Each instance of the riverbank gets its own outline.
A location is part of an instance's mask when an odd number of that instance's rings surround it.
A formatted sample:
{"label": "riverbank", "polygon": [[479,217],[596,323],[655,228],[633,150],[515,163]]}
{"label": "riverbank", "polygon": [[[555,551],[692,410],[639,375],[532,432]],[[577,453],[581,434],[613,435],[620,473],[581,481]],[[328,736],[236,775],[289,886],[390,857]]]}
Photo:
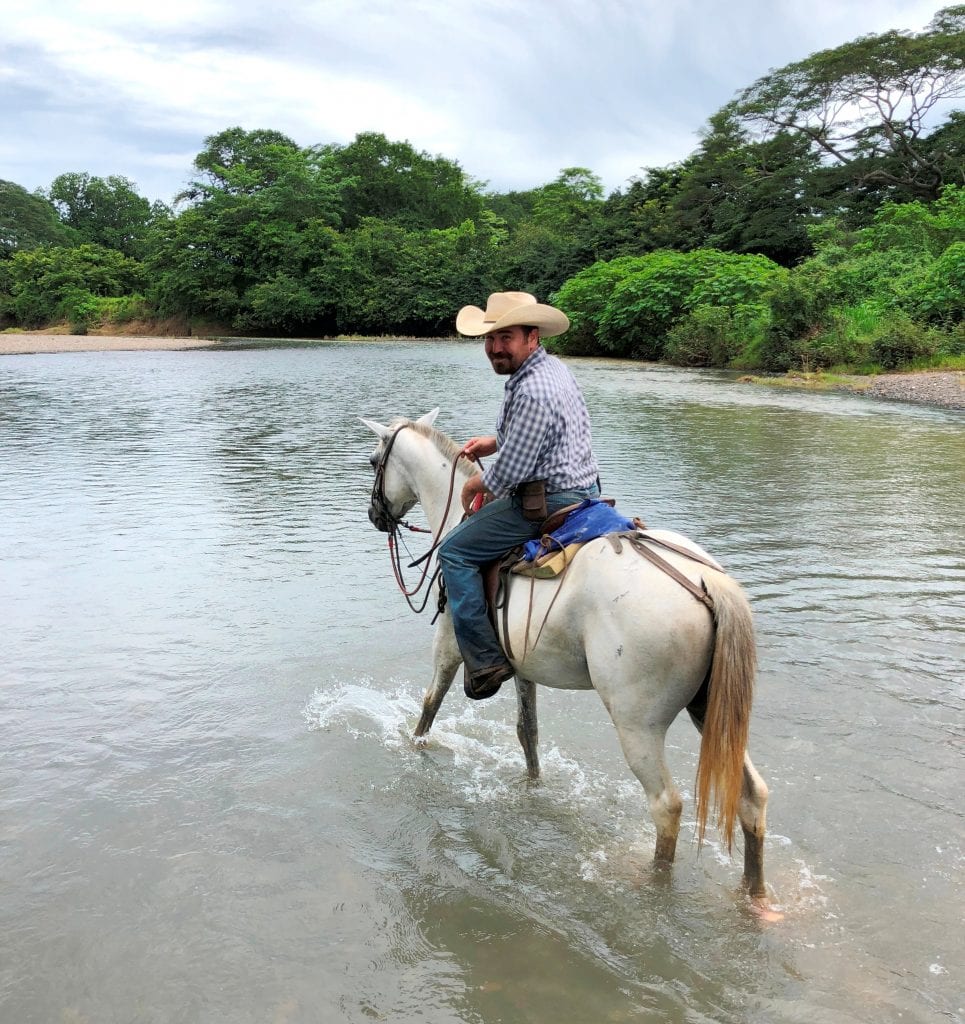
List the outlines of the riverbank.
{"label": "riverbank", "polygon": [[0,334],[0,355],[106,351],[157,350],[182,350],[212,346],[217,343],[212,338],[188,337],[127,336],[101,335],[37,334],[25,333],[21,334]]}
{"label": "riverbank", "polygon": [[955,409],[965,409],[965,373],[950,371],[930,371],[925,372],[877,376],[863,392],[870,397],[893,401],[921,403]]}
{"label": "riverbank", "polygon": [[756,385],[814,391],[843,391],[879,400],[905,402],[954,409],[965,409],[965,371],[933,371],[899,372],[872,376],[792,373],[778,377],[745,376],[742,380]]}
{"label": "riverbank", "polygon": [[[965,409],[965,371],[924,371],[920,372],[886,374],[870,377],[816,374],[790,374],[780,377],[743,377],[747,382],[765,386],[798,388],[808,390],[833,390],[846,391],[875,399],[923,404],[952,409]],[[216,338],[191,336],[182,337],[48,334],[44,333],[0,333],[0,355],[105,351],[174,351],[213,347],[219,343]]]}

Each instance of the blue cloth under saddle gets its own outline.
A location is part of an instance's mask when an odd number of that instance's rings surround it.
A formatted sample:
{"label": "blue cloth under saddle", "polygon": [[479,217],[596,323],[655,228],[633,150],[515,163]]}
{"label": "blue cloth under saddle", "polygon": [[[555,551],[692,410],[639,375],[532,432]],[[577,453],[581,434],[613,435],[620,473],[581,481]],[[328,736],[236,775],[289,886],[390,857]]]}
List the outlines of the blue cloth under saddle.
{"label": "blue cloth under saddle", "polygon": [[525,543],[523,560],[532,561],[552,551],[559,550],[571,544],[585,542],[609,533],[635,529],[635,524],[601,499],[586,499],[568,515],[561,527],[549,535],[552,539],[551,543],[544,544],[542,539],[535,539]]}

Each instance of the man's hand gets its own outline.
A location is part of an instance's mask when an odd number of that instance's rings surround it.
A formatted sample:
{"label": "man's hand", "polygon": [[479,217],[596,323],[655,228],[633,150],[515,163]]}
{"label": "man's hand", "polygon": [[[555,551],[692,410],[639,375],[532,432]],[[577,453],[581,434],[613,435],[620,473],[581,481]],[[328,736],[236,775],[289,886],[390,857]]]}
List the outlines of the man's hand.
{"label": "man's hand", "polygon": [[483,482],[483,477],[479,474],[475,474],[466,480],[463,486],[461,494],[461,502],[464,512],[469,513],[472,504],[477,495],[488,493]]}
{"label": "man's hand", "polygon": [[482,437],[472,437],[463,447],[460,454],[465,456],[474,462],[479,458],[491,455],[497,450],[497,439],[493,436],[486,436]]}

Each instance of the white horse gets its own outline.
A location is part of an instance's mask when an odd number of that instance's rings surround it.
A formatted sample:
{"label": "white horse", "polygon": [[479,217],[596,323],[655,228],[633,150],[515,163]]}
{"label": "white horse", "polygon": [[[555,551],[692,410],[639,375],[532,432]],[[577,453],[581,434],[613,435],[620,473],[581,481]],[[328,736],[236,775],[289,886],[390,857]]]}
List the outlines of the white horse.
{"label": "white horse", "polygon": [[[598,692],[615,726],[627,762],[645,790],[656,827],[655,865],[666,866],[674,859],[683,802],[664,762],[665,735],[670,724],[685,707],[702,735],[696,787],[698,836],[703,837],[710,808],[730,849],[738,817],[744,834],[744,887],[759,904],[765,896],[763,857],[767,788],[746,753],[756,659],[753,627],[749,605],[739,585],[722,571],[670,551],[660,551],[667,561],[711,596],[713,613],[675,580],[625,545],[622,553],[603,537],[582,547],[561,579],[535,580],[516,575],[508,589],[508,623],[518,699],[518,733],[530,777],[539,776],[535,685]],[[381,440],[370,460],[377,474],[369,516],[378,529],[391,533],[415,503],[421,502],[436,540],[462,519],[459,497],[463,478],[477,468],[458,458],[459,447],[432,426],[439,409],[413,421],[398,418],[388,425],[362,420]],[[423,737],[429,730],[462,660],[448,614],[440,615],[434,639],[434,671],[414,736]],[[670,531],[647,531],[655,535],[710,559],[696,544]]]}

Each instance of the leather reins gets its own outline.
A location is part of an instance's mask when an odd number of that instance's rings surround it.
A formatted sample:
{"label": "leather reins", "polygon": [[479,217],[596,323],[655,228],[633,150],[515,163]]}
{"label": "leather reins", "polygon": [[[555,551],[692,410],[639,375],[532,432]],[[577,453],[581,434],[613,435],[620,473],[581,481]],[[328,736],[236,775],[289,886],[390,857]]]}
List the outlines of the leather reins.
{"label": "leather reins", "polygon": [[[395,429],[387,441],[376,466],[370,505],[387,524],[388,542],[391,563],[396,581],[410,608],[418,614],[425,610],[432,588],[440,571],[439,565],[430,573],[432,564],[431,557],[440,545],[452,503],[460,454],[453,461],[445,507],[438,530],[428,551],[409,564],[408,568],[413,568],[424,562],[417,584],[410,588],[405,584],[399,541],[399,528],[404,527],[412,532],[430,533],[430,531],[414,526],[393,514],[384,491],[385,466],[399,433],[412,424],[404,423]],[[413,599],[418,596],[424,585],[426,589],[421,604],[417,607]]]}

